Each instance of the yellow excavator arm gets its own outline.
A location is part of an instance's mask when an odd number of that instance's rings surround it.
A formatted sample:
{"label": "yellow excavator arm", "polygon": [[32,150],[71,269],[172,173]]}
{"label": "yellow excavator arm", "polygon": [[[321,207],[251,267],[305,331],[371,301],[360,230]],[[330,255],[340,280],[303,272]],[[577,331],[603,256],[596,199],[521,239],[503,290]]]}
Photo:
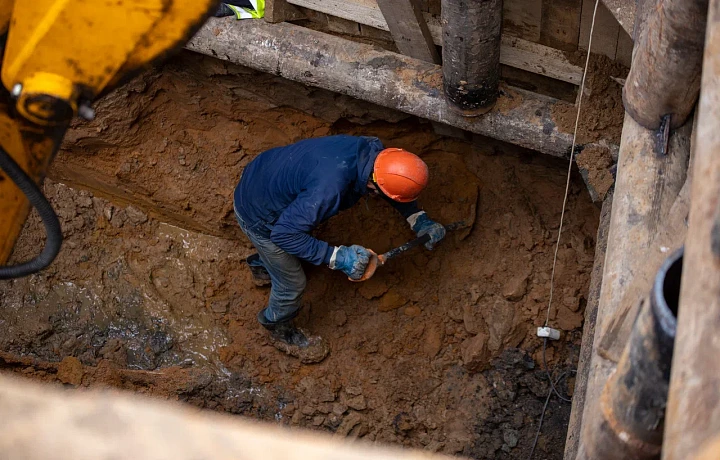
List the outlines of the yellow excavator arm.
{"label": "yellow excavator arm", "polygon": [[[217,4],[215,0],[0,0],[0,77],[2,81],[0,94],[0,266],[5,264],[32,205],[38,208],[48,231],[59,231],[56,217],[34,184],[41,183],[72,118],[79,115],[90,120],[95,115],[90,105],[94,100],[184,45],[199,28]],[[59,249],[59,242],[52,240],[50,233],[42,261],[18,267],[0,267],[0,279],[22,276],[50,262]]]}

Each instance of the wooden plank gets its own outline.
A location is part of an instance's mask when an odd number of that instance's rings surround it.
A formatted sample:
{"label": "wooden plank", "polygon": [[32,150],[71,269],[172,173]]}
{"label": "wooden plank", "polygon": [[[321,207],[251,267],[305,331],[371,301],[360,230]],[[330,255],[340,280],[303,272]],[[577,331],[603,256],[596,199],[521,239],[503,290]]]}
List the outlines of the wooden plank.
{"label": "wooden plank", "polygon": [[566,51],[574,51],[578,48],[582,7],[582,0],[546,0],[542,2],[542,20],[540,36],[540,43],[548,46]]}
{"label": "wooden plank", "polygon": [[720,157],[718,153],[720,149],[720,88],[720,0],[711,0],[709,4],[700,96],[697,110],[698,116],[694,151],[690,214],[684,255],[682,280],[666,422],[662,458],[666,460],[693,459],[703,446],[718,439],[720,431],[720,343],[717,332],[720,328]]}
{"label": "wooden plank", "polygon": [[510,66],[580,86],[582,78],[582,68],[569,62],[563,52],[555,49],[518,38],[509,36],[502,36],[500,60],[502,64]]}
{"label": "wooden plank", "polygon": [[[570,63],[563,52],[555,49],[506,34],[502,38],[500,62],[501,64],[532,72],[576,85],[580,84],[582,77],[582,68]],[[373,7],[366,3],[361,4],[354,1],[334,0],[288,0],[292,4],[343,18],[389,32],[388,26],[377,4]],[[438,18],[431,15],[425,15],[428,28],[435,44],[442,45],[442,29]]]}
{"label": "wooden plank", "polygon": [[509,33],[515,36],[534,42],[539,42],[541,34],[542,12],[542,2],[539,0],[505,0],[503,10],[503,28],[504,32]]}
{"label": "wooden plank", "polygon": [[[592,47],[592,53],[604,55],[614,60],[616,57],[618,38],[620,30],[620,26],[615,18],[601,2],[597,9]],[[595,0],[583,0],[582,9],[580,35],[579,49],[587,52],[595,2]]]}
{"label": "wooden plank", "polygon": [[288,3],[287,0],[266,0],[264,18],[268,23],[276,23],[300,19],[304,19],[304,15],[294,6]]}
{"label": "wooden plank", "polygon": [[[0,378],[0,416],[2,420],[0,443],[3,458],[31,460],[90,460],[105,459],[128,460],[172,459],[176,460],[219,459],[252,460],[263,459],[306,460],[447,460],[460,459],[418,449],[384,446],[363,442],[354,442],[326,433],[308,430],[289,430],[277,424],[263,423],[211,411],[201,411],[194,407],[134,394],[96,390],[90,391],[66,391],[58,385],[42,384],[3,374]],[[122,382],[121,371],[114,374]]]}
{"label": "wooden plank", "polygon": [[628,35],[632,37],[635,20],[636,10],[636,0],[602,0],[602,2],[616,19]]}
{"label": "wooden plank", "polygon": [[414,58],[438,64],[441,60],[434,43],[426,22],[420,8],[419,0],[378,0],[378,4],[398,49],[400,53]]}
{"label": "wooden plank", "polygon": [[632,55],[634,43],[633,40],[624,29],[621,29],[619,33],[616,55],[616,61],[621,64],[629,68],[630,68],[632,60]]}

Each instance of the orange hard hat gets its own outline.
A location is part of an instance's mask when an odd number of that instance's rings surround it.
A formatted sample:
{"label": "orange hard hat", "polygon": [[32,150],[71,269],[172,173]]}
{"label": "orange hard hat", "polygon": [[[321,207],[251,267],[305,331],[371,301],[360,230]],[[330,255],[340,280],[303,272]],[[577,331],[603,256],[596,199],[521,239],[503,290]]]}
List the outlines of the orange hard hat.
{"label": "orange hard hat", "polygon": [[400,148],[386,148],[379,153],[374,163],[373,180],[384,194],[393,200],[399,202],[410,202],[416,200],[422,190],[426,187],[429,177],[428,166],[416,155]]}

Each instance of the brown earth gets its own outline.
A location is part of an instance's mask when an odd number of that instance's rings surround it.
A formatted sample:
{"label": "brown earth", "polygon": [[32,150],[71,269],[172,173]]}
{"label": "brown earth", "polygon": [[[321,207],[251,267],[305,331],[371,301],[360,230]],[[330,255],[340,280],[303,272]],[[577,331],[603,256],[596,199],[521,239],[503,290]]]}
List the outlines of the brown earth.
{"label": "brown earth", "polygon": [[[157,73],[148,73],[103,100],[97,121],[77,126],[70,135],[45,188],[62,221],[66,239],[61,255],[49,270],[26,279],[0,283],[0,368],[70,386],[108,385],[280,423],[331,431],[337,434],[481,458],[527,458],[548,388],[534,327],[544,323],[554,247],[565,186],[565,163],[491,142],[475,145],[434,135],[429,125],[388,110],[187,53]],[[419,248],[385,265],[370,282],[357,284],[324,267],[307,267],[309,286],[300,323],[329,340],[332,354],[319,365],[303,365],[272,348],[254,316],[265,304],[268,290],[254,288],[243,260],[253,250],[232,219],[231,193],[244,165],[263,150],[303,138],[341,132],[379,136],[386,144],[414,150],[429,163],[433,182],[421,200],[429,214],[446,224],[463,218],[475,221],[472,230],[451,235],[432,253]],[[578,177],[573,179],[556,274],[556,301],[550,323],[565,332],[547,351],[556,376],[575,366],[591,269],[599,213]],[[369,198],[324,224],[317,235],[335,244],[358,243],[383,252],[414,237],[404,221],[381,200]],[[561,459],[570,406],[551,400],[537,457]],[[30,257],[41,244],[44,232],[33,214],[13,255],[18,260]]]}
{"label": "brown earth", "polygon": [[[628,69],[604,56],[592,54],[588,67],[588,71],[578,128],[577,142],[579,145],[603,140],[619,146],[624,116],[624,109],[622,99],[622,85],[615,79],[623,79],[627,77]],[[560,129],[573,133],[577,116],[577,106],[555,105],[552,112],[553,119]],[[586,53],[566,53],[570,61],[584,68]]]}

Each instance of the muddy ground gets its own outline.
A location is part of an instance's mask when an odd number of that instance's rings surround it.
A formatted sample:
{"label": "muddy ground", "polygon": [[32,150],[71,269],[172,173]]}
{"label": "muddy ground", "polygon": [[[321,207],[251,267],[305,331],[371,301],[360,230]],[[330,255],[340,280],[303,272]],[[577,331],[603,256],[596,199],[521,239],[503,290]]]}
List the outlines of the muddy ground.
{"label": "muddy ground", "polygon": [[[545,321],[553,253],[565,185],[565,162],[488,141],[474,144],[435,135],[431,125],[392,111],[187,53],[158,71],[144,75],[99,103],[97,120],[74,127],[44,188],[61,219],[66,239],[61,255],[49,270],[25,279],[0,283],[0,367],[33,378],[78,387],[112,386],[278,423],[477,458],[527,458],[549,387],[534,329]],[[245,164],[263,150],[307,137],[337,133],[377,135],[388,145],[403,147],[420,154],[430,165],[432,184],[420,200],[428,213],[445,224],[464,218],[474,222],[473,228],[450,236],[432,253],[420,248],[384,266],[371,281],[359,285],[324,267],[307,267],[309,283],[300,323],[329,340],[333,352],[321,365],[303,365],[273,349],[254,318],[267,299],[268,290],[254,287],[243,261],[253,250],[232,219],[231,192]],[[573,178],[559,259],[551,325],[563,330],[562,340],[551,345],[547,356],[556,377],[576,366],[599,213],[578,176]],[[358,243],[385,251],[414,237],[401,217],[380,200],[370,198],[327,222],[317,234],[334,244]],[[570,406],[553,397],[548,408],[536,458],[561,459]],[[36,215],[31,217],[13,256],[16,261],[30,257],[41,245],[44,233]],[[572,378],[561,381],[561,390],[572,393]]]}

